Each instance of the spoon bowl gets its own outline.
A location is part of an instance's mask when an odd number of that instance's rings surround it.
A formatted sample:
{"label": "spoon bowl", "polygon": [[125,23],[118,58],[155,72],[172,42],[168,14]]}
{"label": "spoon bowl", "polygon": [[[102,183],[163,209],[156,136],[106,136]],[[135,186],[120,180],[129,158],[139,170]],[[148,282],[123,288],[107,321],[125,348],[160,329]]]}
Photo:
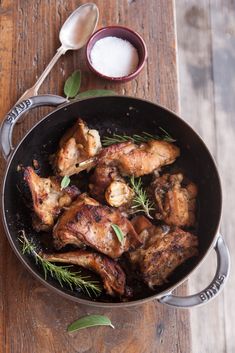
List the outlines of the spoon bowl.
{"label": "spoon bowl", "polygon": [[60,31],[59,37],[63,48],[67,51],[68,50],[76,50],[82,48],[87,42],[90,36],[94,31],[97,25],[98,20],[99,16],[99,11],[97,6],[93,3],[88,3],[81,6],[72,13],[65,22],[62,27]]}

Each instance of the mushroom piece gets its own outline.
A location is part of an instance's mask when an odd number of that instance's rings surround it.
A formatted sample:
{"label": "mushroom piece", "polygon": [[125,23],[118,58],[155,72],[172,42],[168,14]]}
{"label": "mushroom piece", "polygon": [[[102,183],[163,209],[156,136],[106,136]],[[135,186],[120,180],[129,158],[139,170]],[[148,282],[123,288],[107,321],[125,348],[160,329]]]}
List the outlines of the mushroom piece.
{"label": "mushroom piece", "polygon": [[114,207],[119,207],[130,202],[133,198],[134,197],[134,193],[132,189],[124,182],[126,181],[113,181],[107,188],[105,194],[105,198],[108,204]]}

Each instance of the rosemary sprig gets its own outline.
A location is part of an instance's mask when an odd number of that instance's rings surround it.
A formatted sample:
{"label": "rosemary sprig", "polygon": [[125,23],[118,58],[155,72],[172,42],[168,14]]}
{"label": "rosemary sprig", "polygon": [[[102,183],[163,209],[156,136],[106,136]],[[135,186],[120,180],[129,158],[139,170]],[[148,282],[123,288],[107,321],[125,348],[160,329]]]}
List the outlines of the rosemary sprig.
{"label": "rosemary sprig", "polygon": [[131,136],[127,135],[119,135],[115,133],[111,136],[107,136],[103,137],[102,142],[103,146],[108,146],[114,144],[125,142],[129,141],[137,143],[137,144],[149,141],[150,140],[163,140],[169,142],[175,142],[176,140],[171,137],[169,133],[165,130],[163,128],[159,127],[159,129],[164,133],[161,135],[153,135],[149,133],[143,131],[140,135],[136,134],[135,134]]}
{"label": "rosemary sprig", "polygon": [[98,282],[89,280],[89,277],[81,276],[79,272],[71,272],[67,269],[72,266],[58,266],[42,258],[39,253],[37,253],[35,245],[27,239],[24,230],[21,230],[21,235],[19,239],[22,244],[22,253],[25,254],[31,255],[34,257],[36,264],[40,264],[43,269],[44,273],[44,277],[46,281],[49,274],[58,281],[62,288],[64,283],[69,286],[73,291],[73,287],[79,287],[83,292],[88,294],[91,297],[93,293],[96,296],[101,293],[101,289]]}
{"label": "rosemary sprig", "polygon": [[130,181],[131,187],[135,193],[135,195],[133,199],[131,208],[133,209],[133,213],[142,212],[144,212],[149,218],[153,219],[153,218],[150,214],[150,212],[154,210],[154,204],[149,200],[147,194],[145,189],[144,191],[143,184],[141,178],[136,179],[133,175],[130,179]]}

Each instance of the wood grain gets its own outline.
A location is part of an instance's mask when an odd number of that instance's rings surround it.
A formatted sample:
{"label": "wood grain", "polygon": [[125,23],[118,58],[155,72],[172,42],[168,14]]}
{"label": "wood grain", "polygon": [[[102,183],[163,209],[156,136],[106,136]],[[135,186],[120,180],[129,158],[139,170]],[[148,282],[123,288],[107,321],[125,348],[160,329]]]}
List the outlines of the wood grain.
{"label": "wood grain", "polygon": [[[63,352],[118,353],[126,352],[131,353],[179,352],[184,353],[190,352],[190,329],[188,312],[169,308],[154,301],[141,306],[123,310],[98,309],[73,303],[48,290],[31,277],[13,253],[9,246],[1,227],[0,252],[0,353],[59,353]],[[148,49],[148,61],[143,71],[137,79],[124,85],[112,84],[101,80],[88,71],[84,63],[84,49],[78,52],[69,53],[61,59],[43,85],[41,93],[62,94],[62,88],[66,77],[76,69],[81,68],[83,75],[81,91],[90,88],[111,88],[120,93],[146,98],[160,103],[173,110],[178,111],[177,72],[174,12],[173,0],[148,0],[148,7],[142,0],[130,1],[96,0],[101,15],[99,26],[115,24],[126,25],[138,31],[145,39]],[[1,118],[5,114],[23,92],[33,84],[59,46],[58,34],[59,29],[66,18],[77,6],[86,1],[56,0],[3,0],[0,4],[0,53],[1,57],[0,72],[0,90],[2,103],[0,108]],[[74,320],[89,313],[99,313],[108,315],[115,326],[115,332],[110,328],[92,328],[72,334],[66,333],[66,326]],[[16,126],[16,139],[20,139],[25,133],[48,109],[42,108],[27,116],[23,123]],[[186,284],[177,293],[186,294]],[[1,175],[4,171],[4,164],[2,160]]]}
{"label": "wood grain", "polygon": [[[217,161],[222,181],[224,204],[221,231],[228,245],[233,260],[235,252],[234,228],[235,224],[235,207],[234,196],[235,184],[234,180],[235,126],[234,113],[235,107],[234,94],[235,90],[234,77],[235,42],[235,27],[234,23],[235,7],[235,1],[226,0],[222,1],[204,0],[176,1],[177,29],[179,52],[179,69],[182,116],[191,123],[194,127],[203,137]],[[192,352],[219,353],[233,353],[235,349],[234,333],[235,317],[235,305],[234,301],[235,289],[234,265],[232,260],[231,269],[231,275],[223,293],[212,302],[200,308],[192,310],[191,315],[192,339]],[[209,284],[214,274],[216,266],[215,256],[212,252],[196,273],[189,279],[189,292],[196,292]]]}

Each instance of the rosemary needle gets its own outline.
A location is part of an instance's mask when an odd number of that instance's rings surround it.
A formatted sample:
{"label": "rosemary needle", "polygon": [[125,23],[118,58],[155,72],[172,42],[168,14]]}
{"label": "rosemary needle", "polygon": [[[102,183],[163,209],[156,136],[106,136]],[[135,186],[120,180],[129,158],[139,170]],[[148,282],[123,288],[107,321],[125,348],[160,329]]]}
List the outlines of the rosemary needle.
{"label": "rosemary needle", "polygon": [[108,146],[114,144],[130,141],[134,143],[141,143],[146,142],[150,140],[163,140],[169,142],[175,142],[176,140],[170,136],[170,135],[167,131],[160,127],[159,126],[159,130],[161,130],[162,134],[160,135],[153,135],[149,133],[143,131],[140,135],[136,134],[135,134],[131,136],[125,135],[119,135],[115,133],[111,136],[105,136],[102,140],[103,147],[104,146]]}
{"label": "rosemary needle", "polygon": [[150,212],[154,210],[154,204],[148,199],[147,195],[146,190],[144,190],[141,178],[136,179],[133,175],[130,179],[130,181],[131,187],[135,193],[135,195],[133,199],[131,209],[132,207],[133,213],[142,212],[144,212],[147,216],[148,217],[152,219],[153,218],[150,214]]}

